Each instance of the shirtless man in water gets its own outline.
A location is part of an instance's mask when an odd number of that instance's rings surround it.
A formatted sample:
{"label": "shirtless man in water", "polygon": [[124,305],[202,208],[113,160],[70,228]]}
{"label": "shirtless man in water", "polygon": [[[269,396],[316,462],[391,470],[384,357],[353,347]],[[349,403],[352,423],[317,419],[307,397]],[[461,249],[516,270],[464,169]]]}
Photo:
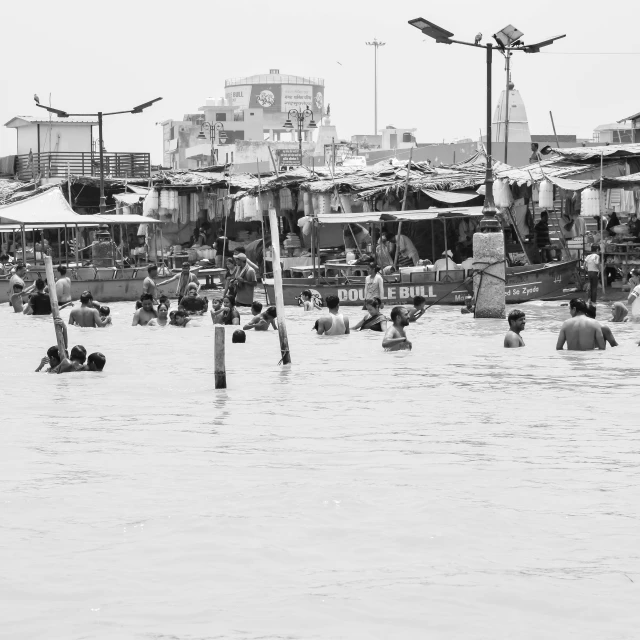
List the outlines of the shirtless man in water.
{"label": "shirtless man in water", "polygon": [[582,351],[598,349],[604,350],[606,345],[604,339],[602,329],[599,323],[586,315],[587,311],[587,307],[584,301],[578,298],[573,298],[570,302],[570,312],[572,317],[563,323],[558,338],[556,349],[562,351],[566,341],[568,350],[577,350]]}
{"label": "shirtless man in water", "polygon": [[96,309],[93,303],[93,297],[90,291],[84,291],[80,297],[81,307],[72,309],[69,318],[69,324],[84,327],[104,327],[110,323],[111,319],[109,316],[104,321],[100,315],[98,309]]}
{"label": "shirtless man in water", "polygon": [[515,348],[524,347],[525,344],[520,334],[525,328],[526,316],[524,312],[516,309],[509,313],[508,318],[509,330],[505,336],[504,341],[504,348]]}
{"label": "shirtless man in water", "polygon": [[153,294],[147,293],[141,296],[142,307],[136,311],[133,317],[132,326],[146,326],[151,320],[157,320],[158,316],[153,306]]}
{"label": "shirtless man in water", "polygon": [[390,316],[393,324],[386,331],[382,344],[383,348],[387,351],[412,350],[412,344],[408,339],[405,332],[405,327],[409,326],[409,315],[406,307],[396,306],[391,311]]}

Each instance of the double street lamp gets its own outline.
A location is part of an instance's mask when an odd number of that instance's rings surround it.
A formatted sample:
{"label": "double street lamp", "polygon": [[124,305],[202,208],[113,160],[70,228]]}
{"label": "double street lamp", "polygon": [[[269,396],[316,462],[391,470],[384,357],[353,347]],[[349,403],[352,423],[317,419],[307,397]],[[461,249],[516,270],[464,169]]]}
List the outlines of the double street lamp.
{"label": "double street lamp", "polygon": [[[493,195],[492,146],[492,124],[491,119],[492,99],[491,95],[492,83],[492,56],[494,44],[490,42],[481,45],[482,34],[477,35],[474,43],[452,39],[454,34],[422,18],[418,18],[408,21],[411,25],[419,29],[426,35],[443,44],[457,44],[486,49],[487,80],[486,95],[486,110],[487,128],[485,198],[483,209],[483,217],[480,227],[482,231],[500,231],[501,227],[496,215],[496,210]],[[523,34],[510,24],[502,30],[493,35],[499,49],[504,55],[510,56],[512,51],[522,51],[526,53],[538,53],[541,48],[552,44],[556,40],[563,38],[566,34],[553,37],[547,40],[530,45],[526,45],[520,40]]]}
{"label": "double street lamp", "polygon": [[222,122],[217,121],[213,123],[206,121],[201,124],[201,129],[197,137],[198,140],[206,140],[206,135],[203,128],[207,128],[210,137],[211,145],[211,166],[216,166],[215,151],[215,147],[216,133],[217,133],[219,144],[225,144],[227,139],[227,135],[224,130],[224,126]]}
{"label": "double street lamp", "polygon": [[160,97],[137,106],[130,110],[104,113],[103,112],[91,113],[69,113],[65,111],[37,103],[37,106],[57,115],[59,118],[78,117],[98,117],[99,144],[100,174],[100,214],[106,213],[106,200],[104,190],[104,157],[103,130],[102,132],[103,122],[103,117],[113,115],[128,113],[137,114],[142,112],[145,108],[149,107],[156,102],[163,99]]}
{"label": "double street lamp", "polygon": [[[298,129],[298,137],[300,160],[302,164],[302,147],[303,133],[306,117],[310,118],[308,126],[309,129],[316,129],[317,126],[314,120],[313,113],[308,106],[303,110],[301,111],[297,109],[290,109],[288,113],[288,117],[284,124],[284,128],[290,130]],[[291,121],[295,119],[296,121],[296,125]]]}

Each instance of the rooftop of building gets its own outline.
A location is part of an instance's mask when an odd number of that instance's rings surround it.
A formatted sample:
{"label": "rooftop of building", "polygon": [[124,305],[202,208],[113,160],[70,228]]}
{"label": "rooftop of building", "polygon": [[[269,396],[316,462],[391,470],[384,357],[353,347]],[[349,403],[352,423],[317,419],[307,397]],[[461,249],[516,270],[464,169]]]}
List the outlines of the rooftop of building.
{"label": "rooftop of building", "polygon": [[309,77],[294,75],[280,74],[278,70],[271,70],[276,73],[261,74],[244,77],[231,78],[225,80],[225,87],[258,84],[292,84],[313,85],[324,86],[324,79],[317,77]]}
{"label": "rooftop of building", "polygon": [[17,115],[10,119],[5,125],[7,127],[13,127],[17,125],[12,123],[20,120],[30,124],[56,124],[54,125],[63,124],[86,124],[97,125],[99,120],[95,119],[78,117],[72,117],[64,118],[52,117],[50,121],[49,118],[40,118],[28,115]]}

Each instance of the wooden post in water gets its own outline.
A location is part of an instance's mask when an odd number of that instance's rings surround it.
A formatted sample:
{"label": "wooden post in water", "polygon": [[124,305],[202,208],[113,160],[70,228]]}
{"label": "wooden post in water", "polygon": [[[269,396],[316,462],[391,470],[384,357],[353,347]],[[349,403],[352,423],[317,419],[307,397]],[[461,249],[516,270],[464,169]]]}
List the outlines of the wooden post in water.
{"label": "wooden post in water", "polygon": [[275,209],[269,207],[269,217],[271,232],[274,285],[280,344],[282,360],[282,364],[290,364],[291,360],[286,329],[285,314],[285,308],[283,295],[282,274],[280,260],[280,253],[279,236],[277,218]]}
{"label": "wooden post in water", "polygon": [[[53,268],[51,256],[45,255],[44,258],[47,283],[52,312],[52,316],[54,320],[60,317]],[[60,359],[61,361],[67,357],[67,353],[64,338],[63,329],[54,323],[56,337]]]}
{"label": "wooden post in water", "polygon": [[214,353],[214,366],[215,388],[218,389],[226,389],[227,385],[226,380],[225,349],[225,330],[224,326],[215,326]]}

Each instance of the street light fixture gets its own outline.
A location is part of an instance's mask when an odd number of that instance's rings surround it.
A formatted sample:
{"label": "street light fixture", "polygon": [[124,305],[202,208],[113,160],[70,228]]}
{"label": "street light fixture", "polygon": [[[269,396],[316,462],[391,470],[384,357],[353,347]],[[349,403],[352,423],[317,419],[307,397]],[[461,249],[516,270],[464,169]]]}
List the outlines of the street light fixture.
{"label": "street light fixture", "polygon": [[[492,86],[491,81],[492,55],[494,46],[490,41],[483,45],[479,42],[474,43],[452,39],[455,34],[422,18],[418,18],[408,21],[411,25],[419,29],[426,35],[443,44],[457,44],[486,49],[487,78],[486,99],[487,141],[486,147],[487,157],[486,175],[485,182],[486,187],[481,230],[486,231],[500,231],[501,227],[496,215],[496,210],[493,195],[492,146],[492,132],[491,113],[492,105],[491,90]],[[566,33],[532,45],[525,45],[519,39],[523,34],[510,24],[493,36],[497,41],[499,49],[506,55],[510,55],[512,51],[523,51],[527,53],[538,53],[542,47],[550,45],[555,41],[566,36]]]}
{"label": "street light fixture", "polygon": [[378,94],[377,87],[377,59],[378,51],[379,47],[385,46],[386,43],[378,41],[375,37],[372,42],[365,42],[366,45],[374,47],[374,135],[378,135],[377,120],[378,116],[377,99]]}
{"label": "street light fixture", "polygon": [[[310,120],[308,126],[309,130],[318,128],[315,122],[312,111],[308,106],[302,111],[295,109],[289,109],[288,116],[283,126],[286,129],[291,130],[298,129],[298,138],[300,158],[300,162],[302,163],[302,133],[304,129],[305,119],[310,116]],[[291,120],[296,119],[296,124],[295,126]]]}
{"label": "street light fixture", "polygon": [[213,123],[206,121],[201,124],[201,129],[197,137],[198,140],[206,140],[206,136],[203,129],[206,128],[208,129],[211,142],[211,166],[216,166],[215,153],[215,144],[216,132],[218,135],[218,140],[221,145],[225,143],[228,135],[224,131],[224,126],[222,122],[217,121]]}
{"label": "street light fixture", "polygon": [[36,103],[37,106],[57,115],[59,118],[78,117],[98,117],[99,140],[100,174],[100,214],[106,213],[106,200],[104,190],[104,157],[103,130],[103,117],[106,116],[128,113],[137,114],[142,112],[142,110],[163,99],[160,97],[137,106],[129,110],[104,113],[100,111],[96,113],[69,113],[62,110]]}

